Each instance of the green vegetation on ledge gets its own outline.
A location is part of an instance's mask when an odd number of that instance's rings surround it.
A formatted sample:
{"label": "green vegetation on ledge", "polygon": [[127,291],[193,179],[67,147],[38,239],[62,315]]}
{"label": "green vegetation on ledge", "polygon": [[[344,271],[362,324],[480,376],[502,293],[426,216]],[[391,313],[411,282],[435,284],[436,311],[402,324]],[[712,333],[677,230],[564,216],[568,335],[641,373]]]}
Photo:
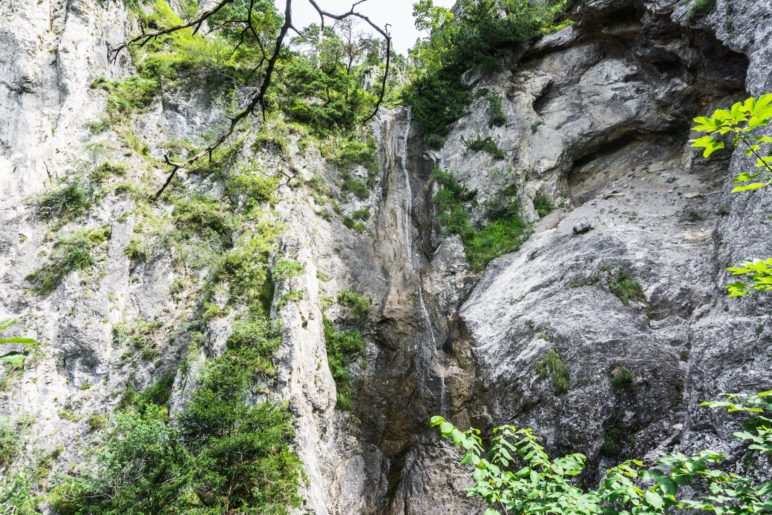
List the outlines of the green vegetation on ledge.
{"label": "green vegetation on ledge", "polygon": [[372,303],[369,298],[350,289],[344,289],[338,296],[338,303],[341,305],[351,309],[353,314],[360,318],[365,318],[369,313]]}
{"label": "green vegetation on ledge", "polygon": [[611,372],[611,384],[614,389],[618,391],[629,391],[633,389],[635,384],[635,374],[630,368],[623,364],[615,367]]}
{"label": "green vegetation on ledge", "polygon": [[503,101],[501,95],[495,91],[490,91],[486,97],[489,104],[488,111],[488,124],[490,128],[494,127],[503,126],[506,122],[506,114],[503,107]]}
{"label": "green vegetation on ledge", "polygon": [[716,10],[716,0],[694,0],[690,6],[687,15],[687,21],[690,23],[694,23],[706,17]]}
{"label": "green vegetation on ledge", "polygon": [[483,138],[478,137],[470,141],[462,140],[468,149],[474,151],[482,151],[487,153],[495,159],[500,160],[505,158],[504,152],[500,150],[494,140],[489,136]]}
{"label": "green vegetation on ledge", "polygon": [[350,409],[354,393],[352,383],[353,377],[349,369],[352,364],[361,354],[366,346],[360,330],[341,330],[331,321],[325,317],[323,321],[324,333],[329,367],[336,384],[337,398],[337,407],[344,410]]}
{"label": "green vegetation on ledge", "polygon": [[568,392],[570,388],[570,371],[568,367],[562,360],[558,352],[554,348],[550,348],[541,359],[536,362],[535,367],[537,373],[542,380],[550,379],[552,383],[554,394],[559,396]]}
{"label": "green vegetation on ledge", "polygon": [[[435,6],[431,0],[420,0],[413,6],[417,29],[430,33],[428,39],[419,42],[411,52],[418,65],[413,81],[404,93],[405,100],[413,109],[413,117],[425,131],[425,142],[431,146],[439,146],[454,122],[464,115],[471,99],[470,86],[461,79],[467,72],[489,72],[498,70],[505,56],[517,45],[526,43],[538,35],[564,26],[559,20],[568,0],[546,0],[542,2],[524,2],[520,0],[463,0],[456,5],[459,16],[455,16],[450,10]],[[490,122],[492,126],[502,125],[504,121],[496,99],[491,101]]]}
{"label": "green vegetation on ledge", "polygon": [[46,264],[26,278],[32,283],[32,289],[39,294],[46,295],[54,291],[71,271],[87,269],[95,265],[97,258],[96,254],[99,250],[104,251],[111,234],[111,226],[103,226],[98,228],[79,230],[61,237],[54,243],[53,250]]}
{"label": "green vegetation on ledge", "polygon": [[538,193],[533,199],[533,204],[535,212],[536,211],[540,218],[542,218],[546,216],[553,211],[554,207],[549,199],[546,195],[542,193]]}
{"label": "green vegetation on ledge", "polygon": [[434,197],[437,218],[444,230],[451,234],[457,234],[463,242],[467,258],[473,270],[482,270],[487,263],[499,256],[517,250],[530,234],[530,228],[521,216],[517,205],[508,204],[503,210],[498,210],[488,224],[480,228],[476,227],[470,220],[465,204],[474,200],[476,192],[468,191],[449,173],[437,168],[433,173],[432,177],[439,187]]}
{"label": "green vegetation on ledge", "polygon": [[42,195],[38,201],[38,212],[43,220],[50,221],[55,221],[59,225],[63,224],[87,213],[96,201],[94,189],[78,180],[73,180],[62,185],[56,189],[49,191]]}
{"label": "green vegetation on ledge", "polygon": [[627,307],[631,301],[645,303],[647,300],[640,283],[628,276],[626,270],[620,269],[615,276],[610,274],[607,280],[607,284],[609,291],[619,298]]}

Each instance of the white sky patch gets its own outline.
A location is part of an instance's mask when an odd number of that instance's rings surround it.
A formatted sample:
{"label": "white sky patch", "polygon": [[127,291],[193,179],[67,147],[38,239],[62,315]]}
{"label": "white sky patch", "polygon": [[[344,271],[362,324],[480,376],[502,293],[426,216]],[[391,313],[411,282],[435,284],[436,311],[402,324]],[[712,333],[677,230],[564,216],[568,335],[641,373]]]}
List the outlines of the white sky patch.
{"label": "white sky patch", "polygon": [[[412,13],[412,5],[415,0],[368,0],[357,7],[357,11],[369,17],[372,21],[380,26],[389,24],[395,50],[399,53],[406,54],[407,50],[412,47],[419,36],[419,32],[415,28]],[[314,23],[319,23],[318,14],[307,0],[293,0],[293,24],[299,29]],[[338,14],[349,10],[354,0],[317,0],[322,9]],[[435,5],[450,8],[456,0],[434,0]],[[275,0],[280,12],[283,12],[284,4],[283,0]],[[363,22],[357,27],[362,31],[372,31]]]}

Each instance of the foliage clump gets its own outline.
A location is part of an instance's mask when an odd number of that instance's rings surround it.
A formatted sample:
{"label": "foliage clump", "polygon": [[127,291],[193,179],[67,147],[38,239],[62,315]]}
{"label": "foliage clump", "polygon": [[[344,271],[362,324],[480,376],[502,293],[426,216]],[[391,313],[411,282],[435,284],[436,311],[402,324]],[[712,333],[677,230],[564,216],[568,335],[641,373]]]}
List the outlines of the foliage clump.
{"label": "foliage clump", "polygon": [[124,250],[124,254],[129,258],[133,269],[140,263],[146,262],[150,256],[151,248],[147,241],[136,236],[133,236],[127,244]]}
{"label": "foliage clump", "polygon": [[226,242],[230,240],[233,230],[232,221],[222,202],[213,197],[204,195],[203,196],[185,197],[179,200],[174,207],[173,216],[176,227],[183,230],[187,233],[200,235],[204,237],[212,237]]}
{"label": "foliage clump", "polygon": [[635,382],[635,374],[630,368],[623,364],[615,367],[611,372],[611,384],[614,389],[620,391],[629,390],[633,389]]}
{"label": "foliage clump", "polygon": [[146,111],[152,103],[159,88],[159,83],[157,79],[140,76],[132,76],[127,78],[113,81],[102,78],[98,79],[92,84],[92,88],[104,90],[107,94],[107,111],[110,117],[117,122],[120,118],[132,115],[136,112]]}
{"label": "foliage clump", "polygon": [[125,176],[128,170],[127,164],[119,162],[115,163],[105,161],[96,166],[89,175],[90,179],[98,183],[102,183],[107,180],[114,177],[121,177]]}
{"label": "foliage clump", "polygon": [[616,296],[622,301],[625,306],[629,305],[631,301],[645,303],[647,300],[640,283],[628,276],[626,270],[619,270],[616,275],[609,275],[607,282],[607,286],[610,292]]}
{"label": "foliage clump", "polygon": [[360,232],[364,231],[366,227],[364,222],[368,220],[370,216],[370,210],[369,206],[353,211],[350,216],[345,216],[342,221],[347,228]]}
{"label": "foliage clump", "polygon": [[277,201],[276,191],[280,180],[276,177],[265,176],[256,166],[250,168],[242,167],[241,171],[226,181],[226,190],[229,195],[246,197],[249,207],[254,205],[273,204]]}
{"label": "foliage clump", "polygon": [[21,450],[21,439],[19,433],[19,429],[16,424],[7,419],[0,419],[0,469],[4,469],[11,465]]}
{"label": "foliage clump", "polygon": [[541,219],[546,216],[553,211],[554,207],[551,202],[549,198],[543,193],[538,193],[533,199],[533,205],[535,210]]}
{"label": "foliage clump", "polygon": [[296,489],[302,476],[301,462],[291,449],[294,433],[291,414],[286,406],[268,402],[253,402],[255,389],[263,376],[272,374],[272,366],[267,365],[280,339],[269,321],[263,317],[238,322],[224,354],[208,362],[198,388],[177,418],[177,425],[170,424],[167,406],[173,375],[166,375],[160,383],[140,393],[130,390],[124,399],[102,450],[97,456],[98,471],[69,476],[53,490],[52,505],[59,514],[111,513],[287,513],[301,502]]}
{"label": "foliage clump", "polygon": [[96,263],[95,250],[105,246],[111,234],[111,226],[103,226],[98,228],[80,230],[61,237],[55,242],[52,253],[45,265],[27,277],[32,284],[33,291],[45,295],[55,290],[69,273],[76,270],[83,270],[91,267]]}
{"label": "foliage clump", "polygon": [[347,172],[351,170],[356,166],[363,166],[372,177],[378,170],[379,166],[376,141],[372,134],[368,132],[364,138],[360,138],[356,134],[350,133],[346,133],[330,137],[324,142],[321,148],[323,157],[329,162],[339,167],[342,171]]}
{"label": "foliage clump", "polygon": [[693,23],[701,19],[706,17],[716,10],[716,0],[694,0],[694,3],[689,8],[687,15],[687,20],[689,23]]}
{"label": "foliage clump", "polygon": [[344,180],[342,186],[342,190],[353,194],[361,200],[367,199],[369,197],[370,191],[369,187],[366,182],[360,179],[353,177],[348,176]]}
{"label": "foliage clump", "polygon": [[500,160],[505,158],[505,154],[498,147],[494,140],[489,136],[483,138],[478,137],[470,141],[463,141],[468,149],[474,151],[482,151],[487,153],[495,159]]}
{"label": "foliage clump", "polygon": [[489,128],[503,126],[506,122],[506,112],[504,111],[502,97],[497,91],[490,91],[486,97],[488,102],[488,122]]}
{"label": "foliage clump", "polygon": [[27,514],[38,513],[37,505],[38,499],[34,494],[32,489],[33,481],[33,475],[28,469],[11,474],[6,477],[0,479],[0,512],[12,514]]}
{"label": "foliage clump", "polygon": [[61,186],[42,195],[37,202],[38,212],[42,219],[47,221],[56,220],[60,225],[75,219],[86,214],[96,201],[95,191],[88,185],[78,180],[74,180]]}
{"label": "foliage clump", "polygon": [[371,308],[372,302],[369,298],[350,289],[345,289],[339,294],[337,299],[339,304],[348,308],[351,309],[352,313],[358,317],[363,318],[367,317]]}
{"label": "foliage clump", "polygon": [[272,276],[275,281],[282,281],[294,277],[300,276],[304,271],[304,267],[302,264],[292,260],[286,259],[279,259],[272,270]]}
{"label": "foliage clump", "polygon": [[254,224],[249,234],[244,235],[237,241],[235,246],[226,253],[220,261],[214,274],[214,279],[218,281],[225,281],[229,286],[231,302],[243,302],[269,309],[273,294],[273,283],[269,263],[270,254],[276,247],[275,237],[280,233],[280,228],[277,224],[267,220],[262,220]]}
{"label": "foliage clump", "polygon": [[352,217],[347,216],[342,219],[343,225],[348,228],[357,232],[363,232],[366,227],[364,223],[360,221],[358,221]]}
{"label": "foliage clump", "polygon": [[568,392],[570,388],[570,370],[567,365],[563,362],[558,352],[553,348],[548,350],[542,358],[536,362],[535,367],[539,376],[542,380],[551,379],[554,394],[559,396]]}
{"label": "foliage clump", "polygon": [[107,423],[107,419],[105,415],[99,414],[93,414],[88,417],[87,422],[88,426],[91,431],[96,431],[104,428]]}
{"label": "foliage clump", "polygon": [[160,322],[151,322],[140,320],[134,320],[134,321],[116,324],[113,330],[113,339],[115,344],[120,345],[128,345],[140,353],[141,358],[148,361],[154,360],[160,356],[160,352],[156,346],[155,338],[162,325]]}
{"label": "foliage clump", "polygon": [[[709,117],[698,117],[693,120],[699,124],[691,129],[708,135],[691,140],[692,147],[704,149],[703,157],[708,158],[715,152],[726,147],[724,140],[729,136],[733,147],[745,149],[745,155],[755,160],[755,167],[758,171],[741,172],[732,181],[738,185],[731,191],[735,193],[753,191],[772,185],[772,158],[770,146],[772,137],[765,134],[763,130],[772,122],[772,94],[767,94],[757,98],[749,98],[742,102],[735,103],[729,110],[721,109],[717,110]],[[735,276],[746,276],[746,281],[737,281],[726,286],[730,297],[739,297],[755,292],[772,292],[772,258],[749,260],[728,270]]]}
{"label": "foliage clump", "polygon": [[337,398],[337,406],[344,410],[350,409],[354,392],[352,386],[353,377],[349,367],[361,354],[366,346],[360,330],[339,330],[332,321],[324,317],[323,324],[329,367],[336,384]]}
{"label": "foliage clump", "polygon": [[[678,454],[661,456],[655,466],[648,466],[639,460],[629,460],[607,470],[596,488],[584,488],[578,480],[588,459],[584,454],[576,453],[553,459],[546,453],[531,429],[503,426],[495,428],[488,448],[484,446],[478,429],[462,431],[442,417],[434,416],[430,422],[441,434],[466,452],[460,464],[473,466],[474,485],[467,489],[468,495],[482,499],[488,506],[486,514],[514,513],[524,515],[551,513],[579,513],[589,515],[606,515],[622,513],[645,513],[654,515],[684,511],[706,511],[718,514],[735,513],[765,513],[771,504],[772,484],[768,481],[758,481],[718,467],[727,456],[708,450],[689,456]],[[730,412],[743,412],[752,416],[745,424],[745,430],[734,434],[734,439],[745,444],[752,457],[772,453],[772,390],[754,395],[728,395],[726,401],[703,403],[714,408],[725,408]]]}
{"label": "foliage clump", "polygon": [[473,270],[480,270],[493,259],[507,253],[517,250],[527,238],[529,234],[529,226],[522,218],[516,204],[511,204],[495,213],[490,223],[478,229],[470,220],[465,204],[472,201],[476,195],[476,191],[470,191],[463,187],[450,173],[436,168],[432,176],[438,187],[434,200],[437,218],[446,232],[459,235],[464,245],[467,259]]}
{"label": "foliage clump", "polygon": [[[405,100],[412,106],[414,119],[424,128],[427,145],[438,146],[454,122],[464,115],[471,99],[470,87],[461,79],[467,71],[488,72],[499,70],[505,54],[514,46],[525,43],[554,26],[568,2],[564,0],[546,0],[542,2],[524,2],[520,0],[463,0],[457,7],[457,17],[450,10],[435,6],[431,0],[422,0],[413,5],[417,29],[429,31],[429,37],[414,48],[411,55],[420,64],[419,72],[405,92]],[[502,120],[496,112],[491,118],[497,126]]]}
{"label": "foliage clump", "polygon": [[727,268],[735,276],[745,276],[748,282],[739,281],[728,285],[729,297],[740,297],[755,292],[768,292],[772,291],[772,258],[768,258],[764,260],[760,259],[747,261],[737,266]]}

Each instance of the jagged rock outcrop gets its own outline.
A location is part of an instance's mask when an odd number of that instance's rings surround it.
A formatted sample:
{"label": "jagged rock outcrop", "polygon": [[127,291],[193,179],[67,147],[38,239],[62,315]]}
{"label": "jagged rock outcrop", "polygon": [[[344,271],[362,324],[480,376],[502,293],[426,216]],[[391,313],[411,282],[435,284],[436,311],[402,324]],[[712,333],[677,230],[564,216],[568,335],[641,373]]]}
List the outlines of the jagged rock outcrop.
{"label": "jagged rock outcrop", "polygon": [[[489,128],[484,97],[475,100],[468,115],[455,124],[442,150],[426,151],[407,107],[383,112],[373,126],[379,145],[380,169],[370,196],[342,206],[344,215],[369,206],[371,215],[362,232],[350,230],[311,194],[307,182],[317,175],[333,185],[337,172],[314,149],[302,150],[292,135],[286,156],[266,151],[250,157],[281,177],[276,210],[285,227],[278,253],[303,265],[303,273],[277,285],[272,314],[283,321],[283,344],[276,357],[277,379],[269,396],[287,400],[296,419],[297,449],[306,470],[303,511],[314,513],[470,513],[480,506],[462,495],[468,476],[454,464],[457,457],[425,424],[434,413],[483,428],[506,423],[532,426],[554,452],[581,451],[591,458],[586,481],[620,458],[673,450],[691,451],[708,446],[725,451],[732,425],[697,406],[722,391],[767,389],[771,387],[769,301],[761,295],[739,301],[724,298],[725,267],[748,258],[772,255],[764,224],[770,191],[730,196],[728,180],[748,163],[742,154],[704,162],[687,145],[690,118],[748,95],[772,91],[772,1],[716,0],[716,11],[694,19],[687,0],[588,0],[575,9],[577,24],[515,52],[502,73],[468,79],[503,96],[507,124]],[[133,263],[125,253],[138,224],[135,199],[112,190],[84,218],[59,227],[39,218],[33,200],[86,162],[96,164],[95,142],[128,164],[127,182],[160,185],[167,170],[114,143],[115,134],[92,135],[87,128],[105,108],[103,94],[89,86],[101,76],[118,77],[132,73],[127,55],[111,64],[108,50],[133,30],[119,3],[82,0],[11,1],[0,4],[0,188],[5,202],[0,211],[0,319],[18,317],[25,332],[41,341],[41,351],[21,376],[5,372],[0,415],[31,417],[22,465],[33,466],[61,445],[52,469],[58,473],[79,462],[101,437],[87,428],[86,415],[111,413],[128,385],[146,387],[185,362],[176,376],[172,412],[181,408],[207,355],[221,353],[234,320],[230,316],[203,322],[212,347],[188,353],[191,337],[184,329],[198,318],[199,288],[211,269],[180,272],[166,248],[155,246],[144,263]],[[512,190],[535,230],[521,250],[493,261],[481,275],[468,269],[459,237],[443,234],[433,217],[431,171],[438,164],[479,195],[471,218],[483,222],[485,201]],[[338,410],[325,350],[322,304],[350,286],[374,301],[363,330],[368,348],[355,369],[357,393],[350,412]],[[194,137],[217,127],[224,109],[193,94],[169,95],[131,123],[154,157],[162,156],[164,139]],[[39,267],[58,233],[110,224],[112,233],[95,271],[71,273],[49,296],[34,295],[24,278]],[[127,350],[112,334],[128,319],[162,324],[154,334],[155,359],[127,361]],[[569,369],[569,391],[560,395],[537,371],[537,362],[552,348]],[[466,149],[465,140],[490,135],[507,157],[501,161]],[[218,182],[190,175],[182,184],[222,195]],[[545,196],[558,208],[541,220],[532,205],[536,194]],[[611,373],[623,365],[634,373],[633,383],[614,388]],[[619,293],[623,279],[639,282],[642,293]],[[325,315],[345,325],[347,313],[333,305]],[[303,293],[296,302],[277,302],[289,291]]]}

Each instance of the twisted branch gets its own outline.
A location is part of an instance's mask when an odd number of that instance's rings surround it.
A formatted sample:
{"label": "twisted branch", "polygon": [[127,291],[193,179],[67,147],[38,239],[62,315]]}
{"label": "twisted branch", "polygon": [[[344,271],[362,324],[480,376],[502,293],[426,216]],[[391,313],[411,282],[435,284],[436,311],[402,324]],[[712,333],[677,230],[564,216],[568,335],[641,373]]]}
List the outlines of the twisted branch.
{"label": "twisted branch", "polygon": [[[265,97],[272,82],[277,62],[284,46],[284,41],[289,30],[300,32],[293,26],[291,14],[292,0],[285,0],[284,21],[279,32],[270,55],[266,54],[266,49],[254,26],[252,18],[255,0],[250,0],[247,20],[229,20],[208,31],[211,32],[228,24],[243,24],[244,28],[239,35],[240,39],[237,48],[244,42],[244,37],[248,32],[252,34],[261,53],[258,64],[248,74],[247,81],[265,66],[262,82],[257,90],[250,98],[245,107],[230,119],[228,128],[213,142],[196,154],[181,161],[173,161],[168,154],[163,156],[165,163],[171,168],[163,185],[153,196],[152,200],[157,200],[171,183],[179,170],[185,169],[207,156],[211,160],[213,152],[228,140],[240,122],[249,116],[254,115],[259,106],[265,116]],[[331,13],[322,9],[315,0],[308,0],[320,16],[323,31],[325,19],[330,19],[339,21],[353,17],[362,20],[385,39],[386,43],[385,69],[383,74],[379,96],[373,112],[361,122],[365,124],[376,116],[385,96],[387,81],[390,68],[391,40],[387,24],[383,29],[365,15],[358,12],[356,8],[368,0],[356,0],[347,12],[340,14]],[[219,0],[214,6],[190,21],[148,33],[142,25],[139,35],[123,43],[111,50],[113,54],[111,61],[115,62],[120,52],[134,45],[142,47],[152,40],[184,29],[193,28],[193,34],[197,34],[206,21],[235,0]]]}

